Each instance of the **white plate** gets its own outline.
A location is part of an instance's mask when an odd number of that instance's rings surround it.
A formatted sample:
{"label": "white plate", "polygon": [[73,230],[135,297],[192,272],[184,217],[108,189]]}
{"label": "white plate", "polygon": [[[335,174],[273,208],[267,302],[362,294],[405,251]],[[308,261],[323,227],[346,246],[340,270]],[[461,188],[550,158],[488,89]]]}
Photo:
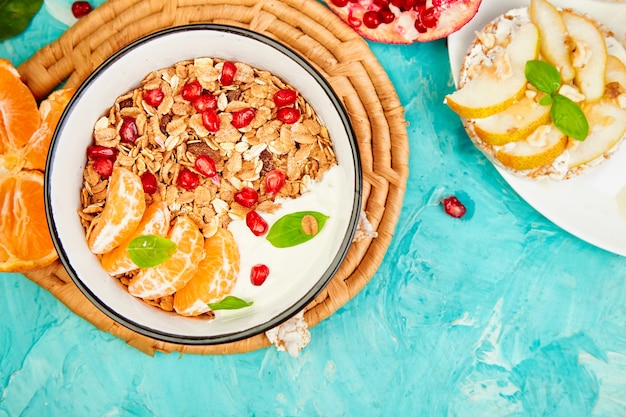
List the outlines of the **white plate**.
{"label": "white plate", "polygon": [[[626,187],[626,146],[622,146],[610,160],[579,177],[563,181],[535,181],[516,176],[499,167],[495,167],[502,176],[520,196],[543,215],[563,229],[589,243],[622,256],[626,256],[626,203],[625,199]],[[448,43],[452,73],[456,84],[461,64],[469,46],[475,37],[474,33],[490,21],[510,9],[528,6],[529,0],[483,0],[480,9],[474,18],[459,31],[449,36]],[[623,41],[626,29],[626,2],[612,1],[572,0],[552,0],[553,4],[558,7],[567,7],[588,14],[612,30],[618,39]],[[618,197],[623,189],[621,198],[622,202],[618,205]]]}

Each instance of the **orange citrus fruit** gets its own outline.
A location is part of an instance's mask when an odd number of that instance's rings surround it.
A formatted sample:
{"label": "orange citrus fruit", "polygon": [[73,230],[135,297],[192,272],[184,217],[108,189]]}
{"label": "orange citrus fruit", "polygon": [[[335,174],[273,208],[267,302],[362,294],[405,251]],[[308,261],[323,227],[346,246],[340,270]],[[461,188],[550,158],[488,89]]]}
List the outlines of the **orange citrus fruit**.
{"label": "orange citrus fruit", "polygon": [[127,168],[117,167],[113,171],[108,184],[106,203],[103,210],[93,222],[94,226],[89,232],[87,242],[90,250],[96,254],[102,254],[110,251],[117,247],[131,236],[140,223],[146,208],[144,191],[140,177]]}
{"label": "orange citrus fruit", "polygon": [[0,65],[0,173],[14,170],[18,170],[22,168],[21,150],[28,142],[41,123],[41,117],[34,97],[28,87],[21,81],[16,69],[5,60]]}
{"label": "orange citrus fruit", "polygon": [[177,245],[176,251],[168,260],[154,267],[141,269],[135,277],[131,279],[128,290],[131,295],[146,299],[157,299],[174,293],[186,285],[189,280],[193,277],[204,254],[203,245],[203,237],[197,225],[187,216],[181,215],[176,218],[168,234],[168,238]]}
{"label": "orange citrus fruit", "polygon": [[204,257],[199,263],[197,272],[189,282],[174,295],[174,308],[178,314],[186,316],[194,316],[202,314],[210,310],[207,304],[219,301],[233,289],[239,272],[240,255],[237,244],[232,233],[226,229],[220,227],[212,237],[205,239],[204,246]]}
{"label": "orange citrus fruit", "polygon": [[102,265],[106,272],[112,275],[122,274],[134,270],[138,268],[131,259],[126,249],[132,240],[139,236],[148,235],[153,235],[166,236],[169,230],[171,217],[169,208],[165,202],[161,201],[150,204],[147,208],[139,225],[132,235],[122,244],[111,251],[104,254],[101,259]]}
{"label": "orange citrus fruit", "polygon": [[34,133],[25,147],[22,153],[25,160],[24,168],[45,170],[46,159],[52,137],[57,124],[66,106],[74,93],[75,89],[61,89],[53,92],[44,100],[39,104],[39,111],[42,122],[39,127]]}
{"label": "orange citrus fruit", "polygon": [[0,272],[23,272],[38,267],[46,266],[54,261],[57,257],[48,228],[45,214],[43,188],[43,174],[38,171],[19,171],[0,175]]}

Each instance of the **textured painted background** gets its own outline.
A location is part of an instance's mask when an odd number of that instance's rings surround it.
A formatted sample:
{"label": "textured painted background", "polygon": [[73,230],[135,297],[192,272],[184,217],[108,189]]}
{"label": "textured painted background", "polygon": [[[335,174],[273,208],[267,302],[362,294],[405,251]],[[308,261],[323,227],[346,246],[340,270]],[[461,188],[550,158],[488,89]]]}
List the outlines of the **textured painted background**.
{"label": "textured painted background", "polygon": [[[444,41],[406,46],[370,45],[393,80],[406,111],[411,146],[410,175],[400,223],[382,266],[363,291],[331,317],[312,329],[312,343],[296,359],[270,348],[242,355],[206,356],[159,354],[150,358],[73,314],[62,304],[20,274],[0,274],[0,417],[61,415],[92,416],[367,416],[371,415],[434,416],[626,416],[626,260],[591,246],[557,228],[518,197],[468,141],[457,117],[442,104],[443,95],[453,90]],[[0,45],[0,55],[19,64],[40,47],[54,40],[72,22],[64,12],[71,2],[66,0],[48,0],[28,32]],[[463,221],[445,216],[437,201],[454,192],[470,209]]]}

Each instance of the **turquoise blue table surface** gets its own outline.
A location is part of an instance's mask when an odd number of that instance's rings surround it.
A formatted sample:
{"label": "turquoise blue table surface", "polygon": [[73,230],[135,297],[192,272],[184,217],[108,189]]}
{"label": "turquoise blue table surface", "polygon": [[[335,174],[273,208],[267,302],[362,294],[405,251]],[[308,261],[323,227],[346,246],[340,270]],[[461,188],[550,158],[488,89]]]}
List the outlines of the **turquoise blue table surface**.
{"label": "turquoise blue table surface", "polygon": [[[371,48],[387,71],[406,110],[410,147],[410,173],[401,217],[384,262],[364,290],[331,317],[311,329],[312,341],[296,359],[272,347],[241,355],[205,356],[156,353],[155,358],[145,355],[72,313],[61,302],[20,274],[0,274],[0,416],[496,416],[626,416],[626,259],[585,243],[552,224],[520,198],[468,140],[457,116],[442,103],[444,95],[454,89],[444,40],[429,43],[399,46],[371,44]],[[68,15],[70,0],[47,0],[27,32],[0,44],[0,55],[18,65],[43,46],[55,40],[72,22]],[[468,214],[461,221],[445,215],[438,200],[453,193],[468,205]]]}

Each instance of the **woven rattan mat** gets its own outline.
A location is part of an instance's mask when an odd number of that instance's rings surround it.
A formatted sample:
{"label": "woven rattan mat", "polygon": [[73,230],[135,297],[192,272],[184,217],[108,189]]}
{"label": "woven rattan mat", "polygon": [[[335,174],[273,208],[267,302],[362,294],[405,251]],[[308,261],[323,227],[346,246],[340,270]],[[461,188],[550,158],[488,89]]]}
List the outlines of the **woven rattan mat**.
{"label": "woven rattan mat", "polygon": [[[363,207],[369,220],[377,231],[378,237],[353,243],[339,271],[323,292],[305,310],[305,319],[310,327],[327,318],[361,290],[378,269],[388,248],[400,213],[408,171],[408,143],[404,113],[394,88],[387,75],[362,38],[322,4],[311,0],[110,0],[79,21],[55,42],[43,48],[18,68],[23,79],[38,98],[43,98],[66,80],[66,87],[76,87],[102,62],[120,48],[140,37],[161,29],[191,23],[219,23],[249,28],[282,42],[306,58],[326,77],[348,110],[357,136],[363,169]],[[73,311],[102,330],[111,333],[147,354],[157,351],[208,354],[242,353],[269,346],[267,338],[262,334],[238,342],[207,346],[180,345],[158,341],[136,333],[118,324],[103,314],[86,299],[69,277],[62,265],[58,261],[46,268],[26,273],[27,277],[49,291]]]}

